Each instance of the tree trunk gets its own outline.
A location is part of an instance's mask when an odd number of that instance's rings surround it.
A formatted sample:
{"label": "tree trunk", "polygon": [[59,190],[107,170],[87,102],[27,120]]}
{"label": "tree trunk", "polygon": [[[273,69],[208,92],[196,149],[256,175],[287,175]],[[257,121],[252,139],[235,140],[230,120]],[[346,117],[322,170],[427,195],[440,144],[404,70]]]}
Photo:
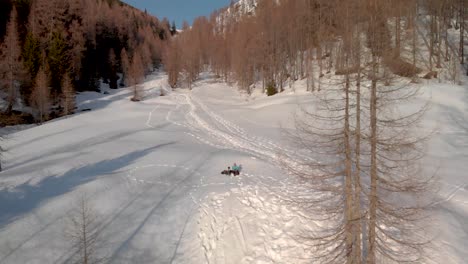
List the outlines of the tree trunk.
{"label": "tree trunk", "polygon": [[416,8],[417,9],[413,11],[412,15],[413,17],[411,18],[413,22],[412,35],[412,61],[413,67],[416,67],[417,61],[416,62],[417,44],[417,32],[418,28],[417,23],[417,19],[418,9]]}
{"label": "tree trunk", "polygon": [[437,40],[437,46],[438,50],[437,51],[437,65],[436,67],[440,69],[441,68],[442,68],[441,62],[442,46],[441,48],[442,43],[441,38],[441,30],[440,15],[437,20],[436,26],[437,28],[436,32]]}
{"label": "tree trunk", "polygon": [[464,64],[464,39],[465,31],[464,33],[465,27],[465,2],[464,0],[460,0],[460,63],[463,64]]}
{"label": "tree trunk", "polygon": [[430,28],[430,34],[429,53],[429,65],[430,71],[433,71],[433,63],[434,49],[434,45],[435,39],[434,41],[435,29],[434,22],[435,20],[434,15],[431,15]]}
{"label": "tree trunk", "polygon": [[377,73],[377,60],[374,54],[372,61],[372,75],[371,87],[370,110],[370,125],[371,133],[370,137],[371,157],[371,167],[370,169],[371,187],[368,199],[370,203],[369,213],[368,236],[367,263],[372,264],[376,263],[376,229],[377,207],[377,198],[378,200],[377,191],[377,119],[377,81],[376,77]]}
{"label": "tree trunk", "polygon": [[400,57],[401,43],[401,10],[399,6],[398,9],[398,14],[396,18],[395,19],[395,52],[394,56],[396,57]]}
{"label": "tree trunk", "polygon": [[354,216],[353,216],[355,223],[354,227],[355,229],[355,240],[356,248],[355,255],[356,253],[356,258],[359,262],[355,263],[361,263],[362,255],[361,235],[362,231],[361,225],[362,221],[361,204],[361,166],[360,162],[361,132],[361,62],[360,58],[361,54],[359,36],[358,34],[357,41],[357,64],[358,70],[356,82],[356,117],[355,140],[355,169],[353,181],[354,185]]}
{"label": "tree trunk", "polygon": [[349,95],[350,95],[349,91],[350,85],[349,74],[346,74],[345,87],[345,119],[344,130],[345,152],[345,182],[346,216],[346,223],[345,227],[346,231],[346,237],[347,263],[350,264],[355,263],[354,259],[355,255],[354,250],[355,246],[353,242],[354,242],[354,219],[353,219],[355,215],[353,211],[354,207],[354,203],[353,182],[351,150],[350,139],[350,126],[349,122],[350,116],[349,109],[350,111]]}

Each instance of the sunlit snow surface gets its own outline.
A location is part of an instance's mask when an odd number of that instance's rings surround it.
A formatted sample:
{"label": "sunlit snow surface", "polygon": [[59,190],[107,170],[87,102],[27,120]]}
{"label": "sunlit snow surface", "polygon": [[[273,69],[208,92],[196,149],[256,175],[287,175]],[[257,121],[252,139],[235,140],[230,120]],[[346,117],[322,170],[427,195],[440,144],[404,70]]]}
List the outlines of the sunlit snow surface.
{"label": "sunlit snow surface", "polygon": [[[130,89],[112,90],[109,94],[83,93],[78,96],[79,108],[91,110],[8,135],[4,167],[5,171],[0,174],[0,263],[61,263],[69,261],[75,253],[64,232],[67,218],[78,196],[85,194],[89,197],[102,225],[100,229],[103,240],[98,253],[114,263],[307,263],[312,253],[296,239],[299,232],[316,228],[300,210],[282,199],[289,192],[302,191],[297,182],[282,171],[279,157],[284,154],[290,157],[303,155],[293,149],[279,129],[291,129],[293,125],[292,113],[297,109],[299,103],[314,103],[314,95],[304,95],[299,81],[296,94],[289,92],[268,98],[258,94],[250,98],[206,75],[202,81],[197,82],[192,92],[178,89],[161,98],[159,89],[168,89],[165,74],[155,74],[144,84],[146,99],[138,103],[130,102]],[[468,257],[468,89],[454,85],[428,85],[423,88],[431,95],[432,108],[425,118],[429,127],[436,127],[436,132],[430,142],[426,168],[430,172],[436,170],[441,183],[434,211],[434,227],[436,251],[434,263],[463,263]],[[239,177],[220,175],[221,171],[235,162],[242,164],[244,169]]]}

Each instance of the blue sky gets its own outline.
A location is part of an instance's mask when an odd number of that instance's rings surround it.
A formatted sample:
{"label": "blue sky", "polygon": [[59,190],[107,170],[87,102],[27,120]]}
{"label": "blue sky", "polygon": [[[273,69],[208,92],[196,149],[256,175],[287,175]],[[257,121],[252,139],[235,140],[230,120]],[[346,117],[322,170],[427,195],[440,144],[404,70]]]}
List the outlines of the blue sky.
{"label": "blue sky", "polygon": [[179,29],[185,19],[190,25],[195,18],[201,16],[207,16],[213,11],[222,7],[224,7],[230,4],[230,0],[122,0],[125,2],[133,6],[142,10],[146,9],[150,14],[154,15],[160,19],[167,17],[171,23],[174,21]]}

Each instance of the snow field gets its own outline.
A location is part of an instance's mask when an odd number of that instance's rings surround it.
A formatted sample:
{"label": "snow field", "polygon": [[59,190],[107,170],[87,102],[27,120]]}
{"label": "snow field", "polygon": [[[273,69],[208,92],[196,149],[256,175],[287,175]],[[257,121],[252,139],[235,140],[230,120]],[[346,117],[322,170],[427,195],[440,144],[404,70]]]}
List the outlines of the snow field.
{"label": "snow field", "polygon": [[[308,104],[314,101],[314,95],[286,92],[273,97],[258,96],[247,100],[232,88],[208,77],[197,83],[193,91],[177,90],[159,98],[160,89],[169,89],[164,74],[155,74],[143,85],[145,100],[139,103],[130,102],[131,92],[127,90],[109,91],[108,96],[85,92],[79,96],[78,108],[91,110],[25,130],[10,134],[4,172],[0,174],[0,263],[64,263],[75,254],[63,234],[67,217],[77,196],[84,193],[90,197],[99,216],[104,243],[100,252],[114,263],[309,263],[314,253],[302,239],[301,235],[316,231],[318,223],[309,218],[314,214],[294,205],[288,200],[295,195],[313,196],[306,184],[291,177],[281,170],[281,162],[295,167],[297,160],[308,159],[307,152],[293,148],[279,131],[281,127],[287,130],[293,128],[291,114],[297,110],[298,102]],[[428,129],[437,125],[437,132],[430,141],[426,166],[428,172],[438,171],[440,190],[434,203],[436,244],[439,254],[434,259],[435,263],[461,263],[468,257],[466,220],[468,216],[467,165],[468,141],[468,93],[464,87],[427,83],[422,86],[430,92],[433,105],[425,120]],[[234,162],[244,165],[240,177],[220,175],[221,171]]]}

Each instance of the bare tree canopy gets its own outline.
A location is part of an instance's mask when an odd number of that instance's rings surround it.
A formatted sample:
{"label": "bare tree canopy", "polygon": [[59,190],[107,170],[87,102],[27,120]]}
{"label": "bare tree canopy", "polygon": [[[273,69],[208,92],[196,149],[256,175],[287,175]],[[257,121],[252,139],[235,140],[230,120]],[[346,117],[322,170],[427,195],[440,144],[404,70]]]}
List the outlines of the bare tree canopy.
{"label": "bare tree canopy", "polygon": [[139,52],[135,52],[132,57],[132,61],[130,66],[128,70],[128,83],[132,90],[133,96],[131,99],[133,101],[140,101],[142,98],[142,87],[138,84],[143,80],[144,76],[144,67],[141,56]]}
{"label": "bare tree canopy", "polygon": [[48,76],[44,69],[40,68],[35,80],[35,84],[31,96],[31,105],[36,109],[37,113],[36,120],[41,123],[47,120],[49,116],[50,104],[50,90],[49,85]]}
{"label": "bare tree canopy", "polygon": [[68,115],[73,113],[75,109],[75,92],[70,78],[68,75],[63,78],[62,85],[62,99],[63,115]]}
{"label": "bare tree canopy", "polygon": [[21,48],[17,23],[18,23],[17,19],[18,15],[15,7],[11,12],[9,21],[7,25],[7,30],[3,45],[0,46],[0,77],[1,81],[0,84],[2,88],[5,88],[7,95],[7,100],[8,104],[6,113],[10,113],[18,98],[19,94],[19,85],[23,77],[23,64],[21,58]]}
{"label": "bare tree canopy", "polygon": [[89,197],[83,194],[77,200],[74,210],[69,216],[65,232],[67,237],[72,245],[75,252],[74,251],[73,259],[75,263],[88,264],[103,263],[105,262],[105,258],[101,256],[100,249],[102,245],[102,241],[100,238],[99,219],[90,202]]}

